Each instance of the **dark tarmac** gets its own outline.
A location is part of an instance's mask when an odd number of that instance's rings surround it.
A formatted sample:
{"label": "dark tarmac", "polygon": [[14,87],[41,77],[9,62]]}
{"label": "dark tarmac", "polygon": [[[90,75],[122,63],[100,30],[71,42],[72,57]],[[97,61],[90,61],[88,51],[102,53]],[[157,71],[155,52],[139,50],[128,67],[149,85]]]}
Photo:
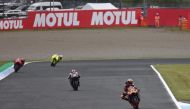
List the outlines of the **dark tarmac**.
{"label": "dark tarmac", "polygon": [[[0,82],[0,109],[132,109],[128,102],[124,101],[120,99],[120,95],[123,89],[124,83],[128,78],[132,78],[134,81],[137,87],[139,87],[141,91],[141,98],[140,109],[178,109],[174,103],[169,95],[155,72],[151,69],[150,65],[152,64],[171,63],[175,64],[184,63],[182,64],[190,63],[190,59],[159,59],[153,60],[149,59],[147,60],[119,60],[97,61],[69,61],[58,63],[56,68],[50,67],[50,63],[46,62],[32,63],[25,66],[17,73],[14,73],[5,79]],[[79,91],[73,91],[71,87],[67,78],[68,74],[73,68],[79,72],[81,76],[81,86],[79,87]]]}

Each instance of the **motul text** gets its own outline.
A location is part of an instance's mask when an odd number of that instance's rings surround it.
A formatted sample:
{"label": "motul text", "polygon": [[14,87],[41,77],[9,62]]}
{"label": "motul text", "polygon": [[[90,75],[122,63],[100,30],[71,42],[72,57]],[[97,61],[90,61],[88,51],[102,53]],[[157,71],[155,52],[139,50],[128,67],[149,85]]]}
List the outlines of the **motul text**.
{"label": "motul text", "polygon": [[3,30],[16,29],[23,29],[23,27],[22,20],[4,20],[0,21],[0,29]]}

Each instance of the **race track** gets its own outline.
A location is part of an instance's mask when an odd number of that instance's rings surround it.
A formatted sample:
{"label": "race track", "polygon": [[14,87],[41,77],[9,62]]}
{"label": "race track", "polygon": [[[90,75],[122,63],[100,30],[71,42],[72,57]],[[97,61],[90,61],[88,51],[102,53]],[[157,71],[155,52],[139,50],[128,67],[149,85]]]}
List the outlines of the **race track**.
{"label": "race track", "polygon": [[[123,60],[101,61],[70,61],[59,63],[56,68],[50,67],[50,63],[44,62],[35,63],[29,64],[22,68],[19,73],[15,73],[0,82],[0,109],[76,109],[132,109],[130,105],[126,102],[120,99],[120,95],[123,89],[124,82],[129,78],[133,78],[137,87],[141,88],[141,98],[140,109],[177,109],[177,108],[161,82],[154,71],[150,67],[151,64],[166,63],[190,63],[190,59],[169,59],[159,60],[161,59],[153,60]],[[72,68],[77,69],[81,74],[81,85],[78,91],[72,91],[67,78],[68,73],[70,72]]]}

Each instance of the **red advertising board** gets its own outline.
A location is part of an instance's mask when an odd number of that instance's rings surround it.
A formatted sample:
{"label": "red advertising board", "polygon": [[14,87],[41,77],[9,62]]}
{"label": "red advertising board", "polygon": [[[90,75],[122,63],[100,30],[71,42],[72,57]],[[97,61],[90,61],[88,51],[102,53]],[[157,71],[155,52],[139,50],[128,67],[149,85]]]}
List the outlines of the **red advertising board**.
{"label": "red advertising board", "polygon": [[148,9],[148,25],[154,25],[154,15],[155,17],[156,13],[159,13],[160,17],[160,26],[178,26],[179,20],[179,16],[182,16],[186,18],[187,20],[188,18],[188,16],[190,12],[190,9],[182,8],[157,8],[153,9],[155,8],[152,8]]}
{"label": "red advertising board", "polygon": [[127,26],[139,26],[139,20],[141,12],[141,10],[137,9],[133,9],[131,10],[127,9],[123,9],[121,10],[86,10],[62,11],[53,11],[55,12],[50,11],[32,12],[29,13],[27,18],[23,19],[8,19],[0,20],[0,30],[8,30],[27,29],[39,29],[58,28],[82,28],[107,27],[111,27],[120,26],[118,27]]}

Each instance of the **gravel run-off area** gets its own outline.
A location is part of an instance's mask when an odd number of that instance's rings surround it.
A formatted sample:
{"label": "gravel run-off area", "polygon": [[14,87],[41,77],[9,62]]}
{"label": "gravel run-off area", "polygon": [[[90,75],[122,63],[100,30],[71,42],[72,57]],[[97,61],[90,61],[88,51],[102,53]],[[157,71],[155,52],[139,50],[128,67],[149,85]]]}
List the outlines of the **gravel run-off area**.
{"label": "gravel run-off area", "polygon": [[117,28],[115,29],[78,29],[60,30],[24,31],[0,32],[0,60],[3,61],[10,60],[14,59],[18,57],[23,57],[29,60],[39,60],[43,59],[48,60],[53,53],[58,53],[63,55],[65,60],[75,60],[98,59],[137,59],[168,58],[190,58],[190,32],[173,31],[162,29],[135,28]]}

